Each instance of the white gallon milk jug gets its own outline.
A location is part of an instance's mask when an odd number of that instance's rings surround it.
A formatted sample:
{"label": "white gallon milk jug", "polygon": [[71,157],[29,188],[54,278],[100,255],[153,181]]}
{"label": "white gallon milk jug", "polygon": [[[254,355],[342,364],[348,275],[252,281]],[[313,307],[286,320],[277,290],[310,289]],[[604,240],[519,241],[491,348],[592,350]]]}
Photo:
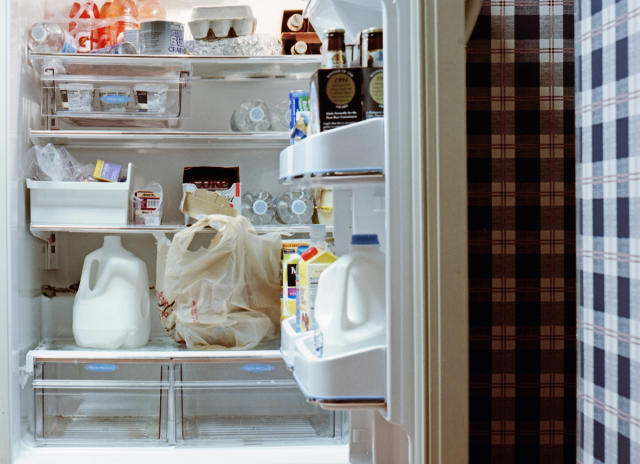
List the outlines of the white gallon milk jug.
{"label": "white gallon milk jug", "polygon": [[105,236],[103,247],[92,252],[85,257],[79,289],[75,298],[73,310],[73,332],[76,344],[82,347],[105,349],[130,348],[138,347],[147,343],[150,332],[150,300],[148,286],[148,277],[146,265],[143,261],[122,247],[120,237],[114,236]]}
{"label": "white gallon milk jug", "polygon": [[324,356],[330,356],[386,343],[385,278],[385,262],[384,255],[380,248],[377,235],[352,235],[351,253],[341,257],[324,271],[319,278],[315,307],[318,330],[315,337],[315,347],[317,352]]}

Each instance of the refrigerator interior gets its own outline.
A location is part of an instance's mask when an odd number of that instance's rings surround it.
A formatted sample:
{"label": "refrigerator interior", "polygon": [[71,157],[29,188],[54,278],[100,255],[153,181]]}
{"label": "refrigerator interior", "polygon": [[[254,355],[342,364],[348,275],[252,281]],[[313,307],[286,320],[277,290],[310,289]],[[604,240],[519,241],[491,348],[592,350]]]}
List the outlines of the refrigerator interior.
{"label": "refrigerator interior", "polygon": [[[375,435],[395,444],[394,450],[402,450],[396,462],[407,461],[407,431],[391,424],[373,409],[362,412],[327,411],[307,402],[277,354],[279,341],[260,347],[256,360],[230,359],[214,363],[123,361],[33,362],[33,373],[24,366],[27,353],[35,347],[74,354],[71,326],[73,296],[61,293],[52,298],[42,296],[42,285],[64,288],[79,281],[84,255],[101,246],[104,233],[56,232],[54,248],[30,232],[29,198],[23,182],[31,167],[29,129],[44,129],[41,88],[26,60],[22,41],[11,49],[12,69],[21,71],[11,77],[14,120],[11,127],[9,176],[10,289],[10,340],[13,381],[11,385],[13,457],[17,460],[26,456],[25,462],[43,462],[65,449],[86,446],[144,446],[150,459],[155,448],[195,450],[216,447],[221,456],[243,453],[241,447],[260,445],[263,453],[283,453],[273,446],[291,445],[281,462],[298,462],[296,455],[323,462],[345,462],[351,438],[352,462],[369,462]],[[280,146],[269,141],[236,146],[221,144],[208,148],[195,143],[190,146],[153,141],[112,144],[106,139],[90,139],[68,148],[81,163],[103,158],[123,165],[135,163],[134,188],[139,188],[154,180],[162,184],[166,201],[163,223],[180,224],[181,173],[184,166],[239,166],[243,192],[268,191],[274,195],[291,188],[278,182]],[[230,115],[241,102],[260,97],[273,106],[287,99],[289,91],[306,87],[308,81],[286,78],[225,81],[214,79],[194,79],[189,87],[185,117],[171,123],[171,130],[202,132],[228,132]],[[30,25],[60,8],[60,3],[49,0],[12,1],[12,36],[23,40]],[[257,32],[278,29],[282,8],[305,8],[305,0],[280,0],[268,2],[251,2],[259,24]],[[151,234],[122,234],[123,245],[146,262],[151,284],[155,275],[155,240]],[[201,4],[195,0],[165,2],[169,17],[186,21],[191,7]],[[343,254],[352,211],[343,207],[344,218],[336,217],[336,243]],[[151,346],[166,344],[167,336],[157,317],[152,317]],[[56,126],[60,131],[87,129],[72,121],[57,117]],[[262,368],[253,372],[244,366],[258,363]],[[117,365],[117,370],[110,371],[99,364]],[[132,463],[139,454],[136,450],[129,455]],[[385,224],[377,224],[381,234],[386,232]],[[368,203],[355,200],[364,209]],[[126,128],[126,121],[114,130]]]}

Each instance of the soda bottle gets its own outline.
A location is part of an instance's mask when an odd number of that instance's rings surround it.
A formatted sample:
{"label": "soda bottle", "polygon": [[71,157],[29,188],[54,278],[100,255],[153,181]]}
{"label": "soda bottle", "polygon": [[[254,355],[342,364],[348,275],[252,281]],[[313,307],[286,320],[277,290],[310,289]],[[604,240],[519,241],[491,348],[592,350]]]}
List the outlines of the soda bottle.
{"label": "soda bottle", "polygon": [[76,51],[73,43],[73,39],[70,34],[66,32],[57,23],[51,23],[41,22],[33,25],[30,30],[28,36],[28,51],[35,52],[71,53]]}
{"label": "soda bottle", "polygon": [[162,5],[159,0],[143,0],[139,3],[138,10],[138,17],[139,21],[148,20],[162,20],[166,19],[166,10]]}
{"label": "soda bottle", "polygon": [[111,1],[106,1],[103,5],[100,10],[99,15],[100,18],[97,29],[94,29],[96,38],[97,45],[97,49],[101,49],[106,48],[109,44],[110,39],[109,36],[110,30],[108,20],[106,19],[108,16],[108,11],[112,3]]}
{"label": "soda bottle", "polygon": [[110,26],[109,43],[111,46],[124,41],[124,32],[127,30],[134,30],[139,28],[138,17],[138,10],[134,0],[114,0],[107,11],[107,18],[116,19],[116,21]]}
{"label": "soda bottle", "polygon": [[[82,3],[74,2],[70,10],[69,15],[70,20],[69,25],[69,33],[73,36],[76,50],[80,53],[88,53],[93,49],[98,47],[97,35],[94,36],[93,29],[94,24],[92,20],[96,20],[100,18],[100,13],[97,5],[92,1]],[[77,22],[73,20],[78,20]]]}

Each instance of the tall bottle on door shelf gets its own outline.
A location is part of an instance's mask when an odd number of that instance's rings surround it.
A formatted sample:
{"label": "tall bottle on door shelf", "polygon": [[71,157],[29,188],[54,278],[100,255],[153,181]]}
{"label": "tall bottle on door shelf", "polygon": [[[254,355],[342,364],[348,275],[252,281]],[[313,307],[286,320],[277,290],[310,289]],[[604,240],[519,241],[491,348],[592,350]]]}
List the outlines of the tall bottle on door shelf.
{"label": "tall bottle on door shelf", "polygon": [[114,0],[107,11],[107,19],[119,19],[110,26],[109,40],[111,46],[124,41],[125,32],[131,30],[136,30],[139,28],[138,15],[138,8],[133,0]]}
{"label": "tall bottle on door shelf", "polygon": [[162,20],[166,19],[166,11],[162,4],[161,4],[159,0],[142,0],[138,6],[138,21],[151,20]]}

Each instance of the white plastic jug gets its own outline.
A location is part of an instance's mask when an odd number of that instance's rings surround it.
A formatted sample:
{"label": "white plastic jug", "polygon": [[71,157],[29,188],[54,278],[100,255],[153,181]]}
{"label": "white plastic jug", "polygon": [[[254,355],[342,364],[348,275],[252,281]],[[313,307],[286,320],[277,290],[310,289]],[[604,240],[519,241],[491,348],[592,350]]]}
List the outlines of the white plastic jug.
{"label": "white plastic jug", "polygon": [[85,259],[79,289],[74,301],[73,314],[73,332],[76,344],[82,347],[105,349],[130,348],[138,347],[147,343],[150,333],[150,303],[147,268],[144,262],[122,247],[120,237],[116,236],[105,236],[103,247],[88,254]]}
{"label": "white plastic jug", "polygon": [[385,264],[384,255],[380,248],[377,235],[353,235],[351,245],[351,253],[341,257],[320,275],[315,307],[318,329],[315,346],[317,351],[327,356],[349,352],[362,348],[385,344],[386,328],[385,293]]}

